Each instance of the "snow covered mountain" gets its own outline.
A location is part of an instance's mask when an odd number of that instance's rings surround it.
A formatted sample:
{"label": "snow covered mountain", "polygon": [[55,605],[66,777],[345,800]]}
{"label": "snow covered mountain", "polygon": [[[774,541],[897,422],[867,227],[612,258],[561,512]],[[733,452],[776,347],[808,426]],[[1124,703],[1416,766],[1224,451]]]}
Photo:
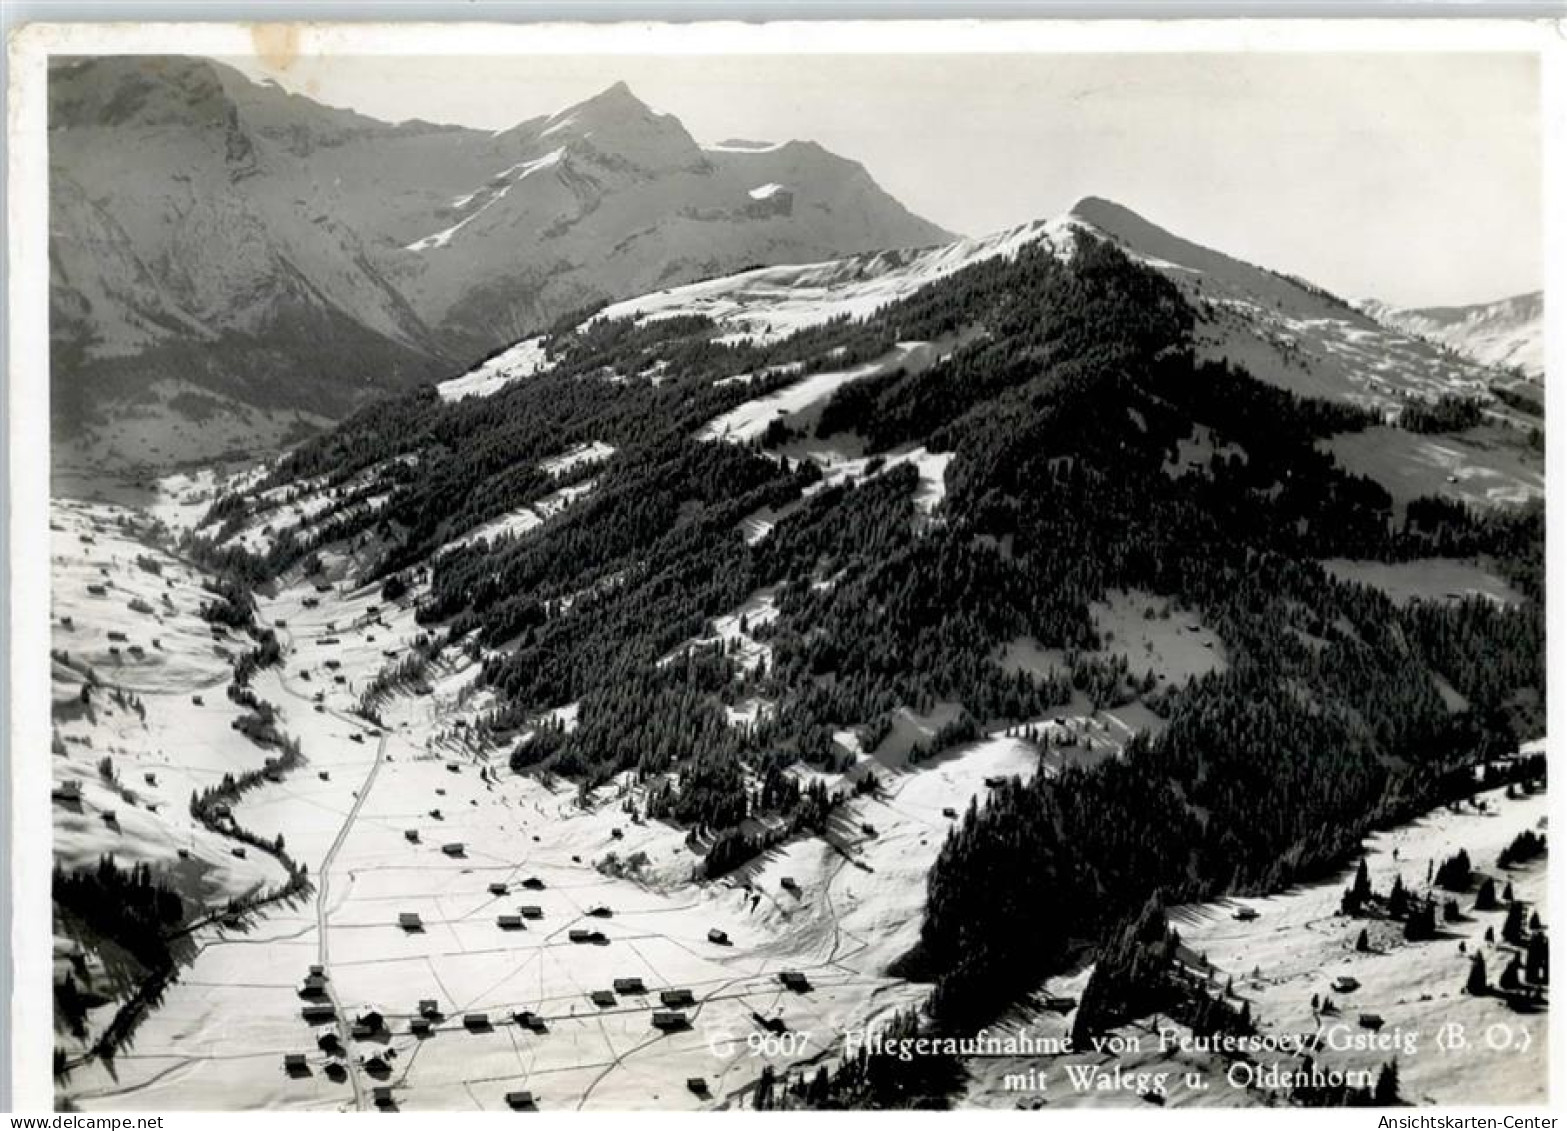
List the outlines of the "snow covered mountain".
{"label": "snow covered mountain", "polygon": [[723,327],[725,340],[771,341],[838,316],[865,318],[882,305],[910,295],[969,266],[1038,245],[1060,258],[1069,258],[1082,235],[1105,239],[1173,282],[1196,311],[1194,342],[1199,357],[1246,365],[1255,377],[1300,395],[1325,397],[1395,415],[1409,402],[1459,393],[1487,398],[1497,375],[1484,366],[1442,351],[1416,333],[1384,325],[1347,302],[1303,280],[1258,267],[1178,237],[1115,202],[1087,196],[1061,215],[978,238],[965,238],[929,249],[881,251],[818,263],[763,268],[627,299],[602,310],[600,319],[701,314]]}
{"label": "snow covered mountain", "polygon": [[392,125],[258,83],[219,63],[195,58],[105,57],[61,63],[50,80],[51,328],[57,431],[88,458],[152,464],[270,442],[335,418],[363,400],[453,371],[568,310],[758,263],[798,262],[875,248],[944,242],[950,234],[902,209],[860,166],[810,143],[698,145],[673,116],[655,114],[620,83],[578,106],[495,133],[413,121]]}
{"label": "snow covered mountain", "polygon": [[860,250],[942,243],[952,236],[910,214],[878,188],[863,168],[806,141],[763,147],[700,147],[673,116],[654,113],[621,84],[543,121],[526,122],[494,139],[521,159],[474,182],[431,217],[410,218],[395,236],[413,258],[399,260],[399,282],[414,303],[469,355],[493,348],[504,331],[513,339],[566,309],[575,309],[608,295],[638,294],[756,263],[808,261]]}
{"label": "snow covered mountain", "polygon": [[1520,371],[1536,383],[1544,380],[1544,313],[1543,292],[1536,291],[1493,302],[1451,307],[1399,308],[1373,299],[1360,301],[1357,306],[1379,322],[1445,346],[1484,365]]}
{"label": "snow covered mountain", "polygon": [[[933,1023],[944,1036],[1015,1024],[1073,1045],[1049,1066],[1229,1071],[1226,1057],[1101,1053],[1080,1038],[1161,1018],[1202,1031],[1311,1032],[1325,962],[1355,976],[1354,1005],[1405,1031],[1454,1015],[1466,1026],[1530,1022],[1500,994],[1459,994],[1477,953],[1493,971],[1514,960],[1521,915],[1477,908],[1440,933],[1344,905],[1357,856],[1378,892],[1445,867],[1458,847],[1544,914],[1544,856],[1492,866],[1545,811],[1543,754],[1508,755],[1544,725],[1543,490],[1538,424],[1490,371],[1372,320],[1322,290],[1183,240],[1116,204],[1089,198],[1062,215],[985,238],[740,271],[560,318],[453,379],[379,399],[267,465],[165,478],[150,513],[58,500],[54,516],[55,844],[69,881],[57,883],[60,1097],[75,1107],[767,1107],[772,1086],[803,1106],[1016,1106],[993,1058],[862,1079],[836,1033]],[[1545,1040],[1529,1055],[1489,1049],[1460,1074],[1440,1051],[1400,1058],[1396,1072],[1410,1102],[1513,1102],[1543,1096]],[[522,168],[446,226],[398,233],[436,257],[571,157],[548,158],[561,121],[532,124]],[[135,945],[166,991],[134,1028],[135,1055],[110,1060],[134,981],[105,986],[101,940]],[[198,924],[177,953],[99,898],[150,873],[179,897],[162,922]],[[821,1046],[724,1056],[726,1041],[756,1029],[826,1033]],[[1305,1105],[1323,1093],[1274,1085],[1206,1091],[1203,1103]],[[664,160],[667,123],[645,122],[621,146],[645,169]],[[1171,911],[1202,978],[1164,946],[1161,900],[1173,892],[1196,905]],[[1378,1074],[1384,1050],[1319,1049],[1331,1067]],[[1062,1102],[1147,1104],[1130,1090]],[[1299,1066],[1292,1053],[1262,1050],[1266,1068]],[[111,849],[130,878],[92,862]]]}
{"label": "snow covered mountain", "polygon": [[1074,206],[1069,215],[1114,241],[1132,256],[1170,278],[1194,304],[1198,312],[1197,348],[1199,355],[1245,365],[1256,377],[1301,395],[1335,398],[1393,415],[1411,400],[1428,400],[1452,394],[1486,397],[1496,375],[1483,367],[1435,348],[1410,329],[1386,325],[1344,300],[1304,280],[1252,265],[1178,237],[1113,202],[1088,197]]}

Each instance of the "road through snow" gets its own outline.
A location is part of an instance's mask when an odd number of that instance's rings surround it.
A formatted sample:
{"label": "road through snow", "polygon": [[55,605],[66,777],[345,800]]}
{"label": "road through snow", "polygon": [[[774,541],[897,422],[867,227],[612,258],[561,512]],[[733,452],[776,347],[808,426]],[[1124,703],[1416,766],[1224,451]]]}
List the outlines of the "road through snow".
{"label": "road through snow", "polygon": [[[318,961],[325,976],[326,992],[333,1005],[340,1041],[345,1049],[351,1047],[347,1021],[331,980],[329,940],[331,869],[339,850],[346,839],[372,787],[385,755],[387,737],[384,733],[379,740],[375,758],[350,810],[328,852],[321,862],[317,877],[316,917],[317,921]],[[353,1090],[356,1109],[363,1109],[363,1093],[356,1066],[349,1060],[346,1070]]]}

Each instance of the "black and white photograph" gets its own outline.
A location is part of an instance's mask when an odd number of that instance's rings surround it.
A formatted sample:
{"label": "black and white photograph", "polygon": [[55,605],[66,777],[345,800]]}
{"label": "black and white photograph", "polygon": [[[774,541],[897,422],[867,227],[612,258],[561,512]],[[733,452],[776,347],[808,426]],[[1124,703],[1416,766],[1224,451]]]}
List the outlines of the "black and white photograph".
{"label": "black and white photograph", "polygon": [[813,25],[33,26],[12,39],[11,906],[17,1108],[77,1112],[1105,1111],[1156,1119],[1174,1108],[1546,1109],[1552,1101],[1546,579],[1546,278],[1557,279],[1560,38],[1532,24],[1188,27],[819,22]]}

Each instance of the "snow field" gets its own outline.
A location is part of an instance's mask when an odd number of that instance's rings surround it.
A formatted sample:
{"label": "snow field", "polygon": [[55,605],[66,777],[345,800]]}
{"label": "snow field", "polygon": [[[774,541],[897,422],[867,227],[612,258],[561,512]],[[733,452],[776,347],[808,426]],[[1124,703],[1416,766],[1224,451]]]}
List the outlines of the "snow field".
{"label": "snow field", "polygon": [[1077,221],[1065,216],[1056,220],[1040,221],[978,239],[966,238],[929,250],[880,252],[820,263],[765,268],[682,286],[609,305],[595,317],[609,319],[632,317],[643,320],[694,314],[710,317],[727,332],[761,343],[778,341],[799,330],[821,324],[844,314],[856,319],[974,263],[1002,256],[1014,256],[1023,247],[1037,242],[1062,258],[1072,254]]}
{"label": "snow field", "polygon": [[591,492],[596,486],[596,480],[591,479],[563,487],[528,505],[494,519],[472,530],[442,547],[442,551],[524,535],[563,511]]}
{"label": "snow field", "polygon": [[[1496,997],[1472,998],[1461,992],[1473,952],[1481,950],[1493,985],[1512,947],[1482,942],[1487,926],[1500,930],[1503,912],[1469,913],[1474,893],[1458,896],[1466,918],[1442,925],[1437,940],[1405,944],[1401,924],[1339,915],[1340,898],[1355,874],[1352,866],[1329,880],[1275,894],[1171,908],[1168,916],[1187,947],[1216,967],[1212,988],[1219,991],[1233,978],[1236,998],[1248,1003],[1260,1034],[1277,1040],[1321,1035],[1315,1062],[1324,1070],[1377,1072],[1383,1063],[1397,1059],[1402,1097],[1420,1106],[1544,1103],[1548,1060],[1548,1014],[1518,1014]],[[1239,1107],[1280,1104],[1281,1090],[1262,1084],[1231,1086],[1225,1076],[1235,1061],[1212,1053],[1160,1048],[1160,1030],[1188,1031],[1162,1016],[1137,1019],[1109,1034],[1139,1044],[1139,1050],[1113,1056],[1091,1049],[1058,1056],[1002,1057],[968,1062],[972,1080],[962,1103],[987,1108],[1145,1105],[1136,1089],[1078,1090],[1067,1077],[1066,1066],[1097,1065],[1135,1072],[1171,1074],[1164,1107]],[[1366,839],[1365,854],[1373,888],[1385,894],[1398,874],[1413,891],[1424,891],[1427,866],[1465,848],[1479,873],[1505,879],[1495,865],[1496,854],[1520,829],[1536,827],[1550,807],[1545,793],[1510,801],[1498,790],[1481,795],[1486,812],[1466,804],[1458,814],[1444,809]],[[1071,1014],[1045,1010],[1037,1004],[1018,1008],[996,1031],[1004,1035],[1063,1036],[1071,1030]],[[1546,862],[1539,860],[1504,873],[1515,891],[1548,924]],[[1079,999],[1093,968],[1086,965],[1069,976],[1050,980],[1047,992]],[[1437,1034],[1456,1023],[1469,1040],[1463,1050],[1445,1051],[1436,1042]],[[1294,1056],[1267,1054],[1253,1058],[1259,1067],[1298,1071],[1303,1063]],[[1033,1069],[1048,1081],[1044,1089],[1019,1089],[1005,1077]],[[1206,1072],[1212,1086],[1196,1091],[1182,1086],[1181,1074],[1190,1068]],[[1315,1014],[1309,1002],[1313,993],[1334,998],[1338,1014]],[[1363,926],[1373,940],[1370,953],[1357,953],[1354,940]],[[1360,1025],[1361,1014],[1375,1014],[1383,1021],[1376,1033]],[[1352,977],[1359,988],[1340,992],[1331,985],[1338,977]],[[1509,1039],[1489,1048],[1485,1038],[1493,1025]],[[1351,1047],[1378,1037],[1390,1043],[1384,1048]],[[1234,918],[1241,906],[1258,912],[1250,922]]]}
{"label": "snow field", "polygon": [[549,363],[544,351],[542,337],[533,337],[522,341],[498,354],[466,374],[439,384],[436,389],[443,401],[452,402],[471,396],[488,397],[512,382],[547,370]]}

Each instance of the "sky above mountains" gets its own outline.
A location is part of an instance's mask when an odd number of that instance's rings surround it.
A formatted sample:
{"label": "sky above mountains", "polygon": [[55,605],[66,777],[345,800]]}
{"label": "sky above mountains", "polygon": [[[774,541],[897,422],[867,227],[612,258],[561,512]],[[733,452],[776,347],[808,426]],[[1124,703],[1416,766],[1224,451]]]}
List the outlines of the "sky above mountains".
{"label": "sky above mountains", "polygon": [[392,121],[415,117],[494,129],[558,109],[622,80],[656,110],[676,114],[698,140],[809,138],[860,162],[907,207],[955,231],[980,234],[1057,213],[1088,193],[1116,199],[1189,238],[1316,281],[1348,297],[1367,295],[1410,306],[1488,301],[1542,287],[1539,76],[1528,56],[1429,54],[1213,55],[902,56],[679,56],[302,57],[278,73],[257,58],[227,60],[255,77],[272,77],[291,90]]}

